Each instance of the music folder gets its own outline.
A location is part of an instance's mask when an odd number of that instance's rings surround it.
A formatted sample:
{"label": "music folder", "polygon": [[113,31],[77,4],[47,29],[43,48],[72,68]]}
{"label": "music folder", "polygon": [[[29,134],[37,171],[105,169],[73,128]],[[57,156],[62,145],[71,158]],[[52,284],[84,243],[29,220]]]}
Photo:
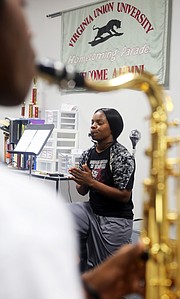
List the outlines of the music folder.
{"label": "music folder", "polygon": [[14,150],[9,152],[17,154],[27,154],[36,156],[39,155],[47,141],[51,134],[54,128],[54,124],[43,124],[36,125],[28,124],[24,132],[16,146]]}

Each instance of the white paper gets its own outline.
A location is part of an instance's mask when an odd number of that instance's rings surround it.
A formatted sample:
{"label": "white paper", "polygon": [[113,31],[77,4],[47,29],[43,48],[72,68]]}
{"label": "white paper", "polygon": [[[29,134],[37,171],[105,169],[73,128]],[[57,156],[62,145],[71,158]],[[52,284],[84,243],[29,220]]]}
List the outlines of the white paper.
{"label": "white paper", "polygon": [[25,130],[18,143],[16,147],[15,148],[15,152],[25,152],[30,153],[39,154],[40,150],[44,144],[49,134],[49,130]]}
{"label": "white paper", "polygon": [[36,134],[33,137],[33,138],[30,143],[26,151],[28,152],[32,152],[33,153],[38,154],[47,137],[48,137],[49,131],[50,130],[36,130]]}
{"label": "white paper", "polygon": [[36,133],[36,130],[25,130],[18,143],[16,147],[15,146],[15,151],[22,152],[26,152],[33,138]]}

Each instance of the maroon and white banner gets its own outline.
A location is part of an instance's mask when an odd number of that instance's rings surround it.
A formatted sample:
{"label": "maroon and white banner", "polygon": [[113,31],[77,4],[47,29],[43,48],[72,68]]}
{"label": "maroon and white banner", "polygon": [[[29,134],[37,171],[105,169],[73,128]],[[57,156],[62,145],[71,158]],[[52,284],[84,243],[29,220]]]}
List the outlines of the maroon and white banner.
{"label": "maroon and white banner", "polygon": [[76,69],[84,75],[95,80],[107,80],[115,77],[125,72],[140,73],[144,71],[149,71],[158,77],[160,83],[167,84],[168,52],[168,33],[170,4],[170,0],[131,0],[115,1],[102,1],[92,5],[85,6],[62,13],[62,43],[61,60],[66,64],[72,64]]}

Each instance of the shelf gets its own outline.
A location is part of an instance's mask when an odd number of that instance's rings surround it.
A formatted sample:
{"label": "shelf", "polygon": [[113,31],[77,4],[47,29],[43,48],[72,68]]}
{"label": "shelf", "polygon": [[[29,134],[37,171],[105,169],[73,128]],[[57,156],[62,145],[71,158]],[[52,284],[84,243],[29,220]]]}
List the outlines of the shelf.
{"label": "shelf", "polygon": [[[72,157],[71,151],[74,149],[78,148],[78,131],[76,130],[70,130],[54,129],[51,136],[46,144],[43,149],[40,155],[37,157],[36,162],[37,167],[36,168],[38,171],[58,171],[59,164],[61,160],[61,157],[66,159],[66,156],[70,157],[71,156]],[[49,166],[50,162],[53,166]],[[51,170],[49,168],[51,167]]]}

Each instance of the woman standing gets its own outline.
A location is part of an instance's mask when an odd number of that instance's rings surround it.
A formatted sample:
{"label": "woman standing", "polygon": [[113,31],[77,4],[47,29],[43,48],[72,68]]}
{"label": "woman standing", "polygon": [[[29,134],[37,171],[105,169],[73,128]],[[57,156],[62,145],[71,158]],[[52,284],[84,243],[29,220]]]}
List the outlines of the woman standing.
{"label": "woman standing", "polygon": [[101,108],[96,110],[92,118],[90,135],[94,143],[93,147],[83,152],[80,162],[80,169],[73,167],[68,171],[76,183],[77,191],[82,195],[89,193],[89,202],[74,203],[70,204],[70,209],[74,215],[80,240],[80,266],[82,272],[102,262],[106,257],[110,255],[122,245],[131,242],[131,238],[133,222],[133,212],[132,191],[134,179],[135,166],[135,162],[134,158],[123,145],[120,144],[117,140],[123,129],[123,119],[117,110],[109,108]]}

